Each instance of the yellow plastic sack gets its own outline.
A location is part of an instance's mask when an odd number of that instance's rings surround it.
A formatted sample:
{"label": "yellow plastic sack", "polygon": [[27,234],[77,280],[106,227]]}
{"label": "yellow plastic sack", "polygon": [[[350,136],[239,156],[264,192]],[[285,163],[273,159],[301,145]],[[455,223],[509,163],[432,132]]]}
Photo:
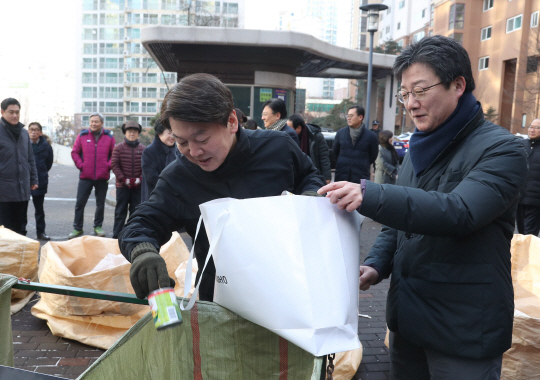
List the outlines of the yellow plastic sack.
{"label": "yellow plastic sack", "polygon": [[512,258],[512,277],[515,295],[515,305],[514,322],[511,348],[504,355],[501,379],[508,380],[525,379],[529,380],[540,379],[540,255],[540,238],[530,235],[514,235],[511,246]]}
{"label": "yellow plastic sack", "polygon": [[[26,237],[18,234],[0,225],[0,273],[12,275],[18,278],[21,277],[34,281],[37,279],[38,263],[38,254],[40,245],[38,241]],[[16,289],[11,289],[11,306],[10,311],[12,315],[22,309],[31,299],[35,292]]]}
{"label": "yellow plastic sack", "polygon": [[[90,236],[84,236],[65,242],[49,242],[42,249],[39,267],[39,281],[43,283],[125,293],[134,293],[129,278],[130,263],[121,256],[117,240]],[[32,309],[32,314],[38,318],[45,319],[54,335],[70,338],[100,348],[107,349],[150,310],[146,306],[45,293],[41,293],[41,299]],[[162,247],[160,254],[165,258],[170,276],[174,278],[176,269],[189,253],[180,235],[174,233],[170,241]],[[175,288],[175,292],[179,295],[179,284]]]}

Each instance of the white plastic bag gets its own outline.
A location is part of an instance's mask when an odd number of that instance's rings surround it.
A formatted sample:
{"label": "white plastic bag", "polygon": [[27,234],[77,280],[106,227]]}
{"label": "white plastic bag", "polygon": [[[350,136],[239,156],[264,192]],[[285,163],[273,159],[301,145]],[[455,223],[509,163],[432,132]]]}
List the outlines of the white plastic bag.
{"label": "white plastic bag", "polygon": [[326,198],[299,196],[280,196],[239,200],[227,198],[216,200],[199,205],[210,244],[207,260],[213,255],[216,271],[214,301],[247,319],[272,331],[316,356],[356,349],[361,346],[357,336],[357,311],[359,276],[359,237],[362,217],[356,212],[341,211]]}

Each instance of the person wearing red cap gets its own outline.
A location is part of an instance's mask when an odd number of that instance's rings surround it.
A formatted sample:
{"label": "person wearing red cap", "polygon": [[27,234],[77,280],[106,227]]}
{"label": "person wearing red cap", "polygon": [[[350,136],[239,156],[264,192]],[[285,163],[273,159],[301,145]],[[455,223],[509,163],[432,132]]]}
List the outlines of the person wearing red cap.
{"label": "person wearing red cap", "polygon": [[143,152],[146,147],[139,142],[138,138],[142,130],[142,126],[135,121],[132,120],[122,125],[122,131],[125,136],[124,141],[115,147],[112,156],[111,164],[113,172],[116,177],[116,197],[115,218],[113,230],[113,238],[117,238],[125,223],[127,214],[129,208],[129,216],[133,214],[136,208],[141,202],[142,169],[141,160]]}

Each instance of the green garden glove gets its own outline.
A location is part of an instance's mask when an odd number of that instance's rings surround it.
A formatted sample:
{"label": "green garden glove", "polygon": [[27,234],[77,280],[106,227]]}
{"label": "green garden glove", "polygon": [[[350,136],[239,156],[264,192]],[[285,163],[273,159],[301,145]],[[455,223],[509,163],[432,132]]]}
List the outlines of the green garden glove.
{"label": "green garden glove", "polygon": [[132,250],[131,254],[132,264],[130,270],[130,279],[136,295],[140,299],[144,299],[151,292],[160,288],[174,287],[175,281],[169,277],[165,261],[159,254],[156,248],[152,244],[144,242],[138,245]]}

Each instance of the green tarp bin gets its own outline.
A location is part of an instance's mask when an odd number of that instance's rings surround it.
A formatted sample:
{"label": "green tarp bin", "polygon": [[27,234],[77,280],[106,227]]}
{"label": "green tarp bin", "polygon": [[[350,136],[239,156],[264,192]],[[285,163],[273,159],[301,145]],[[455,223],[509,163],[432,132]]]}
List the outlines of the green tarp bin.
{"label": "green tarp bin", "polygon": [[[152,379],[180,380],[255,380],[259,379],[294,380],[320,380],[323,376],[323,358],[314,356],[271,332],[240,317],[234,313],[214,303],[198,301],[190,311],[182,311],[183,325],[157,332],[150,314],[142,318],[91,366],[77,379],[84,380]],[[17,281],[14,277],[0,275],[0,361],[0,365],[13,366],[13,350],[10,317],[9,313],[10,289]]]}

